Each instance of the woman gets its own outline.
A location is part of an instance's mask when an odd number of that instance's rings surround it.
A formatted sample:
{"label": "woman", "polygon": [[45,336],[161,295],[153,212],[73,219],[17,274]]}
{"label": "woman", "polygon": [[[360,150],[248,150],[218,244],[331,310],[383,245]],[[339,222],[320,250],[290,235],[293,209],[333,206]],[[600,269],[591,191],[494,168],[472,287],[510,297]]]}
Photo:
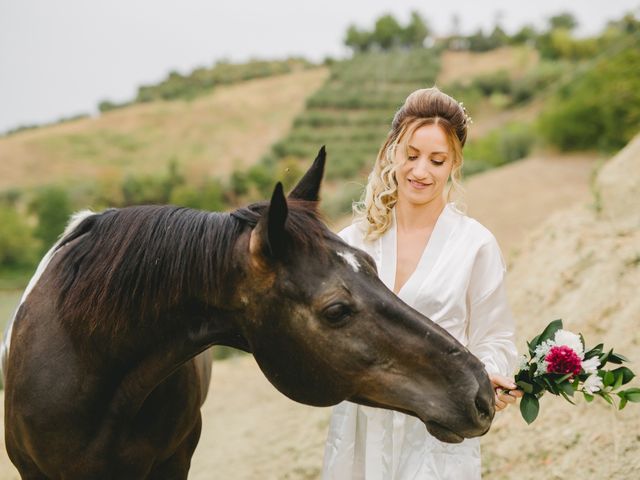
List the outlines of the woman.
{"label": "woman", "polygon": [[[521,396],[521,392],[504,393],[502,389],[516,389],[510,378],[517,354],[514,342],[514,328],[504,288],[505,265],[495,237],[476,221],[466,216],[447,200],[460,185],[462,154],[470,119],[462,105],[436,88],[413,91],[393,119],[392,128],[379,153],[358,212],[361,219],[339,233],[346,242],[368,252],[376,261],[381,280],[404,301],[443,327],[484,363],[496,392],[496,409],[501,410]],[[473,480],[481,477],[479,439],[469,439],[459,444],[444,444],[430,435],[420,420],[401,413],[343,402],[333,410],[324,459],[323,479],[349,480],[356,479],[376,480],[407,479]]]}

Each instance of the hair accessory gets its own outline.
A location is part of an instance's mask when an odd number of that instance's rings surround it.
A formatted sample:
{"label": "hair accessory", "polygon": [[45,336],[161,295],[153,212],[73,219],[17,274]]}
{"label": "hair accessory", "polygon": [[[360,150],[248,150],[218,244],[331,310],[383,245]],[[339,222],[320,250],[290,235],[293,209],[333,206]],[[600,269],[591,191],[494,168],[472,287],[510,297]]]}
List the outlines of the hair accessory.
{"label": "hair accessory", "polygon": [[467,126],[473,123],[472,117],[469,115],[465,107],[464,106],[463,102],[458,102],[460,107],[462,108],[465,118],[465,126]]}

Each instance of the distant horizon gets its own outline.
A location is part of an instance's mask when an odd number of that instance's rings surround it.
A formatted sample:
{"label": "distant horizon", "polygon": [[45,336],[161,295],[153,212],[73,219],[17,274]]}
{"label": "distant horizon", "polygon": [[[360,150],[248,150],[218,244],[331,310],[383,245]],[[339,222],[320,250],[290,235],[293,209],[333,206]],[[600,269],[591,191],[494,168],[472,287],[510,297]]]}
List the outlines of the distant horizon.
{"label": "distant horizon", "polygon": [[459,17],[460,32],[466,36],[482,28],[485,34],[498,23],[510,35],[528,23],[541,30],[550,16],[565,12],[572,13],[578,22],[577,36],[590,36],[600,32],[608,21],[621,18],[625,13],[639,13],[639,0],[608,0],[606,18],[602,14],[601,2],[583,1],[578,5],[570,0],[539,0],[525,9],[507,0],[494,0],[480,4],[471,0],[452,1],[445,5],[425,0],[355,0],[347,3],[329,0],[322,5],[312,4],[301,7],[291,0],[274,0],[268,5],[249,0],[238,0],[231,4],[213,5],[206,0],[186,0],[179,5],[169,1],[135,0],[114,0],[108,4],[91,4],[83,0],[61,0],[53,4],[44,0],[25,0],[15,3],[10,0],[0,0],[0,135],[28,125],[46,125],[77,115],[97,116],[99,102],[107,100],[118,103],[134,100],[139,85],[160,83],[171,70],[186,74],[201,66],[209,67],[221,60],[243,63],[251,59],[276,60],[296,56],[320,63],[325,57],[346,58],[350,52],[342,43],[348,25],[354,24],[360,28],[371,29],[376,18],[386,13],[392,14],[403,24],[413,9],[421,13],[436,36],[446,36],[452,29],[454,14]]}

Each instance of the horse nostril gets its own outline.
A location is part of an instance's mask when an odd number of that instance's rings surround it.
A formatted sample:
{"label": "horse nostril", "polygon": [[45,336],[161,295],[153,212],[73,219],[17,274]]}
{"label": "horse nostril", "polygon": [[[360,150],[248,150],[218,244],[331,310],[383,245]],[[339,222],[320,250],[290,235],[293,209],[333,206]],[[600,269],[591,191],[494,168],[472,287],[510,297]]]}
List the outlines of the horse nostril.
{"label": "horse nostril", "polygon": [[479,392],[474,401],[476,409],[478,413],[479,417],[488,417],[490,420],[493,416],[494,408],[492,401],[493,397],[488,397]]}

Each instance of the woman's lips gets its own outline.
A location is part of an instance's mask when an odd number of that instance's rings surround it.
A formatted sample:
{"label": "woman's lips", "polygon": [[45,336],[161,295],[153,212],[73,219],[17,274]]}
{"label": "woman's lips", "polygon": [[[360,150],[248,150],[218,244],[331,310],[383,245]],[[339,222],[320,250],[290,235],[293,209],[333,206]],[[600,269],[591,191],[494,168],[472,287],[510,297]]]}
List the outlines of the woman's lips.
{"label": "woman's lips", "polygon": [[415,180],[409,179],[409,182],[414,188],[419,189],[424,189],[432,185],[431,183],[429,184],[423,183]]}

